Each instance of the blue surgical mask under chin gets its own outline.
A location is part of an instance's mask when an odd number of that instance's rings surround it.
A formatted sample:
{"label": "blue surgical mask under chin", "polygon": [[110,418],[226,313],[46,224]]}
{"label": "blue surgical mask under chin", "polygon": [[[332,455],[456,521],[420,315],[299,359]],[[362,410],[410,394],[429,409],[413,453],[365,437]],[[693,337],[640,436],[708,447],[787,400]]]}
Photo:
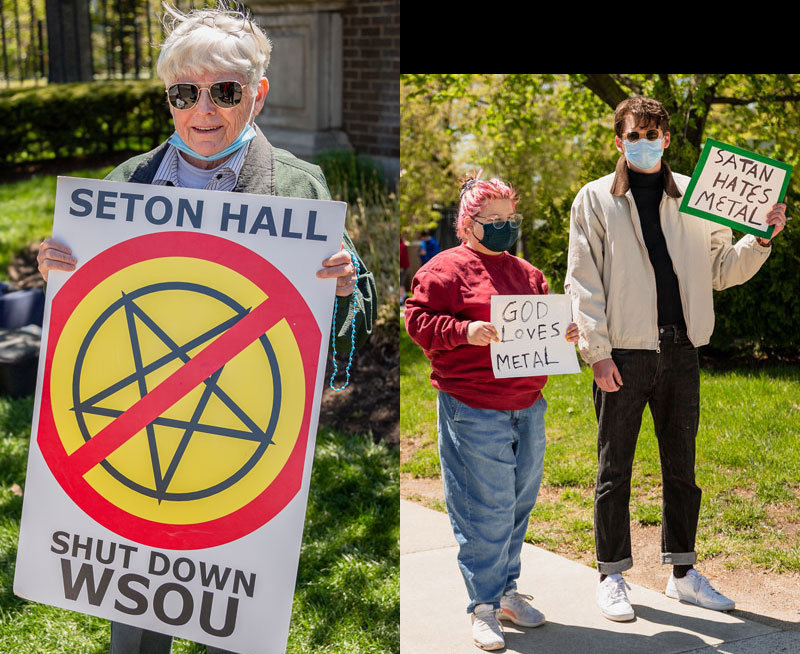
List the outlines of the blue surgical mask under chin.
{"label": "blue surgical mask under chin", "polygon": [[191,156],[204,161],[215,161],[226,157],[244,146],[256,136],[256,131],[250,122],[254,109],[255,97],[253,103],[248,121],[236,139],[228,146],[218,153],[211,155],[202,155],[194,151],[191,147],[187,145],[176,131],[173,134],[168,140],[169,143],[179,150]]}
{"label": "blue surgical mask under chin", "polygon": [[656,166],[663,154],[662,145],[663,139],[658,139],[654,141],[649,141],[645,139],[639,139],[636,143],[630,143],[624,140],[624,151],[626,159],[634,166],[642,170],[648,170]]}

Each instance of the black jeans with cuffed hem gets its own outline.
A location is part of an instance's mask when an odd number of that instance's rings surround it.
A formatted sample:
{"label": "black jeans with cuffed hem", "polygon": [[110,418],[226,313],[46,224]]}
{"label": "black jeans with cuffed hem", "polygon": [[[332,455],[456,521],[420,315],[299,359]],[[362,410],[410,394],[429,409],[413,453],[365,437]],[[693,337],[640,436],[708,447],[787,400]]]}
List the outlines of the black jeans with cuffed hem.
{"label": "black jeans with cuffed hem", "polygon": [[699,371],[697,350],[693,347],[682,327],[659,327],[659,351],[614,349],[611,355],[624,383],[618,391],[606,392],[593,385],[594,402],[598,424],[598,471],[594,503],[596,552],[599,572],[603,574],[619,573],[632,567],[629,502],[632,466],[644,408],[649,404],[659,447],[662,475],[662,563],[677,565],[695,564],[696,558],[694,549],[701,495],[694,476],[695,440],[699,422]]}

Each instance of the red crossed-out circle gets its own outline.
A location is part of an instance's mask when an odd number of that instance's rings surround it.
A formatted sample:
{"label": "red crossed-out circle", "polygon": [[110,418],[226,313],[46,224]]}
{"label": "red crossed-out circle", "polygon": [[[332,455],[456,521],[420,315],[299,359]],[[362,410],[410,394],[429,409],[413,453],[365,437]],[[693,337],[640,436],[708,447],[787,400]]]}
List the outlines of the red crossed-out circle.
{"label": "red crossed-out circle", "polygon": [[[316,320],[299,292],[277,268],[251,250],[221,237],[187,232],[166,232],[136,237],[111,247],[94,257],[72,274],[52,301],[39,419],[37,441],[51,472],[69,497],[91,518],[121,536],[145,545],[169,549],[196,549],[216,546],[241,538],[271,520],[297,495],[301,485],[312,407],[321,336]],[[286,319],[297,343],[303,364],[306,391],[300,433],[286,462],[272,483],[246,505],[220,518],[193,524],[168,524],[141,518],[118,507],[95,490],[83,477],[86,473],[163,411],[168,408],[281,319]],[[58,341],[75,308],[94,287],[111,275],[133,264],[165,257],[188,257],[216,263],[233,270],[252,282],[269,298],[209,345],[71,455],[67,453],[57,432],[50,395],[52,361]]]}

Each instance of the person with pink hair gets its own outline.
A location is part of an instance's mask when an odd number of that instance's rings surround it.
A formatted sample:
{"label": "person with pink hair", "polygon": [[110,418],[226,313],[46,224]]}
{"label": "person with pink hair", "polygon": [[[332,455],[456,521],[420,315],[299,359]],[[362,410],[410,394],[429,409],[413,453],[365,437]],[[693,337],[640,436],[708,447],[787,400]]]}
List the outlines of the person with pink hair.
{"label": "person with pink hair", "polygon": [[[523,216],[516,212],[517,197],[513,188],[499,179],[482,180],[471,175],[462,180],[456,231],[463,244],[440,253],[419,269],[412,282],[412,296],[405,303],[405,322],[408,335],[422,348],[432,364],[431,382],[438,392],[439,451],[446,504],[459,549],[458,561],[470,598],[467,612],[471,614],[473,642],[482,649],[493,650],[505,647],[500,618],[528,628],[544,624],[545,617],[528,602],[533,597],[517,592],[521,547],[542,477],[545,443],[544,414],[548,405],[541,392],[547,380],[546,376],[495,379],[488,345],[499,337],[490,320],[490,300],[493,295],[548,294],[548,285],[542,272],[509,251],[516,242]],[[577,325],[571,324],[565,337],[571,342],[578,341]]]}

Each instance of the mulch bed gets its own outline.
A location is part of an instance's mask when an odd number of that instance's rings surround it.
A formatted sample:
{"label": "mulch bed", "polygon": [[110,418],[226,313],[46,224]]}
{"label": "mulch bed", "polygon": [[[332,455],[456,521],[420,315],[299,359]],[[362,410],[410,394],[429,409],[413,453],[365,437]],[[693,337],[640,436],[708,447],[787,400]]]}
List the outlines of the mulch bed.
{"label": "mulch bed", "polygon": [[38,244],[34,243],[29,246],[15,257],[8,269],[8,276],[13,286],[19,289],[25,289],[44,286],[44,280],[38,270],[38,263],[37,259],[38,249]]}
{"label": "mulch bed", "polygon": [[[320,423],[350,433],[371,434],[375,443],[382,441],[393,447],[399,447],[399,414],[400,368],[398,335],[394,335],[378,326],[368,342],[354,355],[350,373],[350,383],[343,391],[337,392],[330,388],[329,383],[333,365],[328,361],[320,414]],[[339,389],[345,382],[344,365],[340,362],[334,386]]]}

